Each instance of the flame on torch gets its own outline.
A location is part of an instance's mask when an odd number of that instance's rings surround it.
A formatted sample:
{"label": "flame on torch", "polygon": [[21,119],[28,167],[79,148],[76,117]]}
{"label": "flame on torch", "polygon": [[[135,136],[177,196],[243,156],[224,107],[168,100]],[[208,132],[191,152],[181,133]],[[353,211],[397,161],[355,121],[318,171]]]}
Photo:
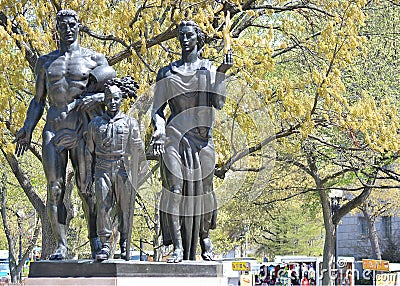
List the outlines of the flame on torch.
{"label": "flame on torch", "polygon": [[231,26],[230,11],[227,11],[226,14],[225,18],[225,22],[224,26],[222,30],[224,45],[224,53],[227,54],[231,49],[231,43],[232,41],[230,33]]}

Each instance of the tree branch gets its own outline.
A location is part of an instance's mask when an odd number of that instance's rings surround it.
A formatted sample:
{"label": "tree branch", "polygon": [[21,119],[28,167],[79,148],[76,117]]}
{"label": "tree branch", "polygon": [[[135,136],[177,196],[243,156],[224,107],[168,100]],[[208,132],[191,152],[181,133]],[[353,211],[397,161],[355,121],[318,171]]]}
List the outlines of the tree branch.
{"label": "tree branch", "polygon": [[297,125],[290,128],[286,130],[283,130],[279,132],[274,135],[268,137],[261,142],[255,145],[254,146],[237,153],[233,155],[220,167],[215,170],[215,176],[222,179],[225,177],[226,172],[232,168],[233,164],[248,155],[257,151],[258,151],[264,146],[277,139],[289,136],[295,133],[297,129],[300,125],[298,123]]}
{"label": "tree branch", "polygon": [[[177,33],[177,29],[175,25],[171,25],[167,30],[160,34],[152,38],[151,38],[146,41],[146,48],[149,48],[155,45],[157,45],[163,42],[173,38],[176,37]],[[119,62],[131,56],[132,54],[132,50],[138,49],[139,51],[142,46],[142,41],[138,41],[130,45],[125,49],[122,51],[108,58],[108,61],[110,65],[114,65]]]}
{"label": "tree branch", "polygon": [[20,166],[14,154],[8,153],[0,146],[1,151],[9,164],[14,174],[23,190],[32,204],[40,215],[47,215],[46,207],[44,203],[34,190],[29,179],[23,171]]}
{"label": "tree branch", "polygon": [[321,13],[330,17],[334,17],[334,15],[313,5],[309,4],[309,5],[302,4],[283,6],[275,6],[268,4],[267,5],[263,5],[251,8],[254,9],[268,9],[273,10],[277,12],[291,11],[301,9],[305,9],[315,11]]}
{"label": "tree branch", "polygon": [[368,186],[364,186],[363,191],[356,197],[339,208],[339,209],[332,218],[332,220],[335,225],[339,223],[342,217],[348,213],[355,208],[359,206],[367,199],[371,192],[374,186],[372,185],[375,183],[375,179],[378,171],[376,169],[373,174],[373,177],[370,177],[368,181]]}
{"label": "tree branch", "polygon": [[130,47],[129,46],[129,44],[128,44],[121,39],[112,34],[108,35],[101,35],[94,32],[88,27],[83,25],[81,25],[79,29],[81,31],[85,33],[94,38],[104,41],[111,41],[119,43],[126,48]]}
{"label": "tree branch", "polygon": [[[17,46],[20,50],[25,50],[25,58],[28,62],[31,70],[33,71],[36,64],[36,62],[39,56],[37,53],[35,53],[31,46],[26,43],[26,42],[14,40]],[[7,31],[8,22],[9,20],[2,10],[1,12],[0,10],[0,25],[4,27],[5,31]],[[23,35],[24,33],[14,24],[12,24],[12,28],[11,29],[12,33],[19,35]],[[10,37],[11,36],[13,35],[9,33]]]}

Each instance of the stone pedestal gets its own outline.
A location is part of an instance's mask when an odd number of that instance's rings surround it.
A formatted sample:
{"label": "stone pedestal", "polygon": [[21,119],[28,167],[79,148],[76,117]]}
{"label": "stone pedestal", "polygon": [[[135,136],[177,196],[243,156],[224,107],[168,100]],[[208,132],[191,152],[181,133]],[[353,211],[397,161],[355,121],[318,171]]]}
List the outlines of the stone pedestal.
{"label": "stone pedestal", "polygon": [[31,263],[29,275],[24,284],[28,286],[37,285],[43,286],[48,285],[111,285],[115,286],[136,285],[157,286],[161,285],[166,286],[170,285],[173,286],[227,286],[227,279],[223,277],[223,267],[222,263],[214,262],[197,262],[187,261],[180,263],[150,262],[115,260],[110,260],[99,263],[92,260],[64,260],[62,261],[43,261]]}

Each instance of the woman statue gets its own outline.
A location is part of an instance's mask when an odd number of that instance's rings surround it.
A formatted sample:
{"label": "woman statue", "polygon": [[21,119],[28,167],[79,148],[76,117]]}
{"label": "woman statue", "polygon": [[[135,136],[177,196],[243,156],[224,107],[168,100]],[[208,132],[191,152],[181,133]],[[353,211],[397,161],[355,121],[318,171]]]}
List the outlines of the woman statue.
{"label": "woman statue", "polygon": [[[228,69],[233,66],[233,56],[230,50],[224,56],[223,63],[217,68],[208,60],[201,58],[201,50],[205,43],[205,34],[194,21],[183,21],[179,24],[178,37],[182,50],[181,59],[162,68],[158,72],[154,94],[152,114],[152,122],[154,126],[154,132],[152,139],[153,154],[160,157],[160,165],[163,190],[160,206],[161,229],[165,246],[173,244],[174,250],[167,262],[180,262],[184,260],[195,260],[197,243],[200,239],[203,260],[213,260],[213,250],[208,231],[216,228],[216,214],[217,204],[215,194],[213,190],[213,177],[215,165],[215,150],[212,135],[212,131],[214,120],[214,108],[221,109],[225,101],[225,74]],[[164,109],[168,105],[171,113],[166,121]]]}

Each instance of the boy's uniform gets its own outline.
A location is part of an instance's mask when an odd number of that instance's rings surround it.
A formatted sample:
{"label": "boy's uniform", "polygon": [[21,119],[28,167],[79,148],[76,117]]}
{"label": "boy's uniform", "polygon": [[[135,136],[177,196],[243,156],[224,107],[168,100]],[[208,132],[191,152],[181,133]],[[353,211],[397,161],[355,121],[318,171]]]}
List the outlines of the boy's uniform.
{"label": "boy's uniform", "polygon": [[[121,255],[126,254],[126,241],[129,234],[129,213],[134,211],[130,203],[134,204],[134,200],[131,202],[131,198],[135,198],[136,192],[133,186],[132,178],[138,176],[138,164],[131,167],[133,159],[139,160],[142,156],[144,148],[140,135],[139,127],[137,121],[119,111],[112,119],[106,112],[102,115],[96,117],[89,123],[87,137],[87,153],[86,157],[92,167],[87,169],[95,170],[93,174],[88,174],[89,177],[93,176],[97,206],[97,232],[103,245],[103,247],[109,245],[112,232],[112,212],[115,205],[119,223]],[[132,197],[132,192],[135,192]]]}

